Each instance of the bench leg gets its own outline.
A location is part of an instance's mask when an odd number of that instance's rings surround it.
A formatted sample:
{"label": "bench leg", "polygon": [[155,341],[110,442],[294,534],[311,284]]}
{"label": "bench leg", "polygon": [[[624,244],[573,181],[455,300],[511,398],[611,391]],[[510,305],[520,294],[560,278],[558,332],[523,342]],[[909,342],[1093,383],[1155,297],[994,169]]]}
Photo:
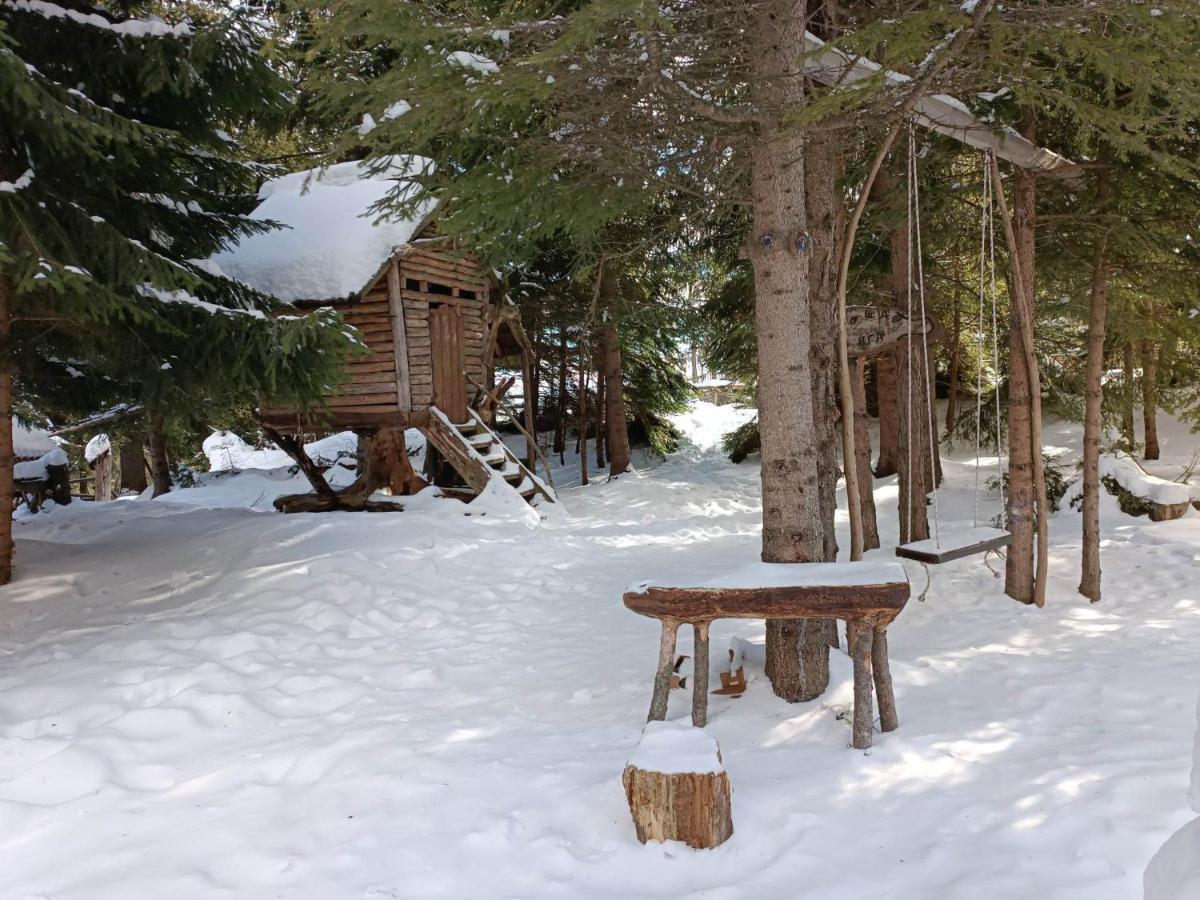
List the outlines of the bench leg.
{"label": "bench leg", "polygon": [[673,671],[677,632],[680,622],[663,618],[658,666],[655,677],[649,713],[647,721],[661,721],[665,719],[668,703],[671,678]]}
{"label": "bench leg", "polygon": [[702,728],[706,725],[707,713],[707,701],[709,682],[709,622],[692,623],[694,642],[694,657],[692,697],[692,722],[694,726]]}
{"label": "bench leg", "polygon": [[874,634],[872,653],[872,663],[875,691],[879,708],[881,729],[884,733],[898,729],[898,720],[888,657],[886,627],[876,627]]}
{"label": "bench leg", "polygon": [[856,749],[866,749],[872,746],[873,706],[873,688],[871,672],[872,648],[875,630],[871,625],[855,621],[851,626],[849,635],[853,662],[854,684],[853,731],[852,746]]}

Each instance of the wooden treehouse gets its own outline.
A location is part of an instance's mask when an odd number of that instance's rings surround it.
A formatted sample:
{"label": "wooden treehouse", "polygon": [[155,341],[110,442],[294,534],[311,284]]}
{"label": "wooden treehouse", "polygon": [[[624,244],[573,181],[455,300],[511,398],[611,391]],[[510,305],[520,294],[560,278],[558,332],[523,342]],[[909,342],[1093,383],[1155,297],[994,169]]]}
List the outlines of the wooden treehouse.
{"label": "wooden treehouse", "polygon": [[370,433],[382,428],[418,428],[474,494],[507,486],[531,502],[538,496],[553,502],[553,492],[532,472],[532,460],[519,460],[491,428],[498,395],[516,379],[507,379],[495,389],[495,367],[519,368],[523,375],[526,432],[532,433],[532,349],[516,308],[502,296],[494,275],[482,267],[478,258],[437,235],[432,203],[409,219],[377,219],[370,207],[392,191],[406,191],[423,160],[405,157],[380,174],[370,174],[356,161],[293,174],[265,183],[254,217],[284,224],[285,228],[247,237],[214,259],[224,274],[300,308],[334,307],[360,332],[367,352],[350,357],[346,381],[324,398],[324,408],[302,413],[265,403],[259,414],[264,424],[283,433],[309,432],[328,428]]}

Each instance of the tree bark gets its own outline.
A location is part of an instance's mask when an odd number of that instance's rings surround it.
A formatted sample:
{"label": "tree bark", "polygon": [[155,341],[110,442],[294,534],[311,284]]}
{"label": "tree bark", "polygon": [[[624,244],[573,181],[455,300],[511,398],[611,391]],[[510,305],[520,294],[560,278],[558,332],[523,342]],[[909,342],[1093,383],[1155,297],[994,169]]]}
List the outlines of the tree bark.
{"label": "tree bark", "polygon": [[899,424],[898,420],[899,394],[897,386],[897,373],[896,356],[890,352],[877,357],[875,361],[879,434],[879,450],[874,471],[875,477],[885,477],[896,474],[899,470]]}
{"label": "tree bark", "polygon": [[567,335],[565,327],[559,327],[559,368],[557,390],[556,420],[552,446],[552,453],[560,454],[560,465],[564,463],[565,445],[565,430],[567,399],[566,387],[567,383],[568,359],[568,346]]}
{"label": "tree bark", "polygon": [[94,502],[105,502],[113,499],[113,455],[111,451],[106,451],[94,460],[92,466],[94,474]]}
{"label": "tree bark", "polygon": [[1144,460],[1159,460],[1160,451],[1157,428],[1157,408],[1158,386],[1159,349],[1154,341],[1144,339],[1141,343],[1143,420],[1144,426]]}
{"label": "tree bark", "polygon": [[604,381],[605,415],[607,430],[607,444],[610,477],[628,471],[631,463],[631,454],[624,391],[623,363],[619,334],[616,323],[610,319],[606,324],[602,334],[604,366]]}
{"label": "tree bark", "polygon": [[1101,574],[1099,548],[1099,449],[1101,434],[1101,412],[1108,283],[1106,248],[1103,238],[1094,258],[1088,332],[1083,449],[1082,540],[1082,573],[1078,590],[1093,603],[1101,599]]}
{"label": "tree bark", "polygon": [[1135,358],[1134,347],[1131,341],[1126,340],[1122,348],[1122,355],[1123,375],[1121,413],[1121,433],[1128,452],[1132,453],[1136,445],[1136,434],[1134,428],[1134,411],[1136,392]]}
{"label": "tree bark", "polygon": [[[12,499],[14,488],[14,468],[15,462],[12,429],[12,397],[14,380],[11,365],[6,362],[0,369],[0,496],[5,497],[5,513],[0,516],[0,585],[7,584],[11,581],[14,567],[14,544],[12,534]],[[0,271],[0,342],[6,345],[10,341],[14,300],[12,282],[6,274]]]}
{"label": "tree bark", "polygon": [[[1012,302],[1010,309],[1009,353],[1010,371],[1008,390],[1008,467],[1007,526],[1013,538],[1006,555],[1005,591],[1010,597],[1023,603],[1032,603],[1034,598],[1034,516],[1033,449],[1031,439],[1031,419],[1030,374],[1028,370],[1020,324],[1020,306]],[[1026,295],[1032,304],[1035,298],[1036,183],[1033,175],[1017,168],[1014,175],[1014,218],[1013,225],[1018,261]],[[1036,140],[1036,128],[1032,114],[1027,111],[1022,114],[1021,134],[1031,140]],[[998,183],[994,190],[1003,190]]]}
{"label": "tree bark", "polygon": [[948,391],[945,421],[945,434],[949,440],[953,432],[958,415],[959,401],[959,386],[961,351],[961,312],[957,297],[954,302],[951,333],[949,337],[950,343],[950,355],[948,381]]}
{"label": "tree bark", "polygon": [[602,370],[603,361],[597,375],[594,410],[596,426],[596,443],[595,464],[598,472],[607,465],[607,449],[608,433],[607,428],[606,381]]}
{"label": "tree bark", "polygon": [[172,486],[164,418],[161,413],[149,412],[147,416],[147,436],[150,474],[153,490],[152,496],[157,497],[170,491]]}
{"label": "tree bark", "polygon": [[363,458],[363,481],[361,488],[367,496],[386,487],[394,496],[411,495],[426,487],[426,483],[415,471],[408,456],[404,428],[384,428],[366,437]]}
{"label": "tree bark", "polygon": [[[752,233],[747,247],[755,278],[755,320],[759,365],[758,395],[763,509],[762,560],[783,563],[822,560],[826,551],[818,472],[819,460],[810,361],[812,346],[809,270],[809,222],[806,202],[805,143],[801,133],[778,122],[767,122],[751,150]],[[801,61],[804,54],[805,23],[790,1],[768,0],[756,9],[751,23],[755,74],[752,86],[760,110],[796,109],[804,103]],[[767,623],[767,674],[777,695],[792,702],[818,697],[828,685],[828,640],[823,629],[815,635],[807,635],[803,619]]]}
{"label": "tree bark", "polygon": [[139,431],[128,433],[119,447],[119,470],[121,490],[141,494],[147,487],[145,446],[145,435]]}
{"label": "tree bark", "polygon": [[[913,341],[903,341],[896,356],[896,387],[898,395],[899,495],[898,507],[900,544],[927,539],[930,535],[927,505],[927,498],[934,485],[930,463],[929,394],[926,384],[927,362],[924,356],[925,344],[915,334]],[[912,316],[920,316],[916,288],[912,282],[911,237],[909,228],[906,224],[890,232],[891,293],[894,305],[907,312],[912,293]]]}
{"label": "tree bark", "polygon": [[863,487],[860,493],[862,516],[864,549],[876,549],[880,547],[876,509],[873,494],[873,480],[871,468],[871,449],[867,419],[865,383],[865,361],[861,358],[856,362],[854,385],[856,394],[855,407],[856,451],[858,462],[860,483]]}
{"label": "tree bark", "polygon": [[588,464],[588,389],[589,371],[583,330],[581,331],[578,357],[579,387],[578,438],[577,436],[581,484],[585,486],[589,483]]}

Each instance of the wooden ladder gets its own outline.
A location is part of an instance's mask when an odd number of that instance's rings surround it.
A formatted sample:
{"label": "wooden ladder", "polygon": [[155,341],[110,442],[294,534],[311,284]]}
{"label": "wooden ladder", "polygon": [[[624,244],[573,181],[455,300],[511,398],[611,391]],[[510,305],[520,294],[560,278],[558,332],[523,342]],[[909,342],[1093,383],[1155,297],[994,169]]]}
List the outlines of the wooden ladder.
{"label": "wooden ladder", "polygon": [[556,501],[553,491],[514,454],[503,441],[483,420],[476,411],[468,409],[468,421],[454,424],[437,406],[431,406],[429,421],[421,430],[428,440],[464,480],[472,492],[477,495],[498,479],[520,495],[532,505],[539,496],[552,503]]}

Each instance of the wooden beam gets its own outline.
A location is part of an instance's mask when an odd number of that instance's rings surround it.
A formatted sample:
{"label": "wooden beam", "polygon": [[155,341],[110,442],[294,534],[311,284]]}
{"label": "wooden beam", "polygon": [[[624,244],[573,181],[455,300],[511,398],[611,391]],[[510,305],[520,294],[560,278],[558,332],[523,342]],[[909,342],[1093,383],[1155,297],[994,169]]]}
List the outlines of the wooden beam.
{"label": "wooden beam", "polygon": [[391,315],[398,400],[398,408],[405,412],[412,410],[412,397],[404,309],[402,300],[400,268],[397,260],[393,259],[390,263],[387,272],[388,297]]}
{"label": "wooden beam", "polygon": [[[1026,170],[1068,178],[1078,177],[1079,167],[1070,160],[1031,142],[1010,128],[993,126],[981,121],[958,98],[945,94],[927,94],[918,100],[913,111],[916,123],[927,129],[950,137],[974,148],[992,150],[998,157]],[[806,32],[805,43],[810,55],[804,64],[807,74],[820,83],[832,86],[857,83],[873,78],[882,78],[887,84],[902,85],[912,80],[909,76],[883,68],[878,64],[861,57],[853,57]]]}

